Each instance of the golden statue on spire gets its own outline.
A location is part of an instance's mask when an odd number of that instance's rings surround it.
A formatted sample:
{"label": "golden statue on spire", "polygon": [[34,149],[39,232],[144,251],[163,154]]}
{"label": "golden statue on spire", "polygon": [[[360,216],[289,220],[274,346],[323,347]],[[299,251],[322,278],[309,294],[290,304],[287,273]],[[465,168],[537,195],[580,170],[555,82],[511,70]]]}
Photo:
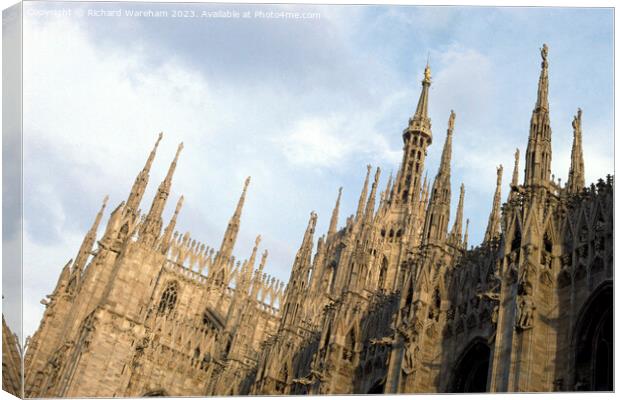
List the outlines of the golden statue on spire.
{"label": "golden statue on spire", "polygon": [[424,71],[424,81],[430,82],[431,78],[431,70],[429,65],[427,62],[427,64]]}

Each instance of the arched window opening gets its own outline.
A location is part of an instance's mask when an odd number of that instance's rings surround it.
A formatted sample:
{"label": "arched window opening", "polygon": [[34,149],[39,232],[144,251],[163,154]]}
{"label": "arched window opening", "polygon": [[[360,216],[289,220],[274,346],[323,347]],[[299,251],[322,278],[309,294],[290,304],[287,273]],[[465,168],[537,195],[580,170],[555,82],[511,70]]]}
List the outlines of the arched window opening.
{"label": "arched window opening", "polygon": [[611,284],[607,284],[594,293],[584,307],[579,321],[576,326],[575,347],[575,374],[573,391],[613,391],[613,290]]}
{"label": "arched window opening", "polygon": [[490,354],[490,349],[488,345],[481,340],[477,340],[468,346],[458,362],[455,369],[450,392],[455,393],[479,393],[487,391],[487,381],[489,368]]}
{"label": "arched window opening", "polygon": [[158,315],[162,315],[167,314],[173,311],[176,305],[177,298],[178,292],[178,285],[176,281],[168,283],[166,287],[161,296],[158,308]]}

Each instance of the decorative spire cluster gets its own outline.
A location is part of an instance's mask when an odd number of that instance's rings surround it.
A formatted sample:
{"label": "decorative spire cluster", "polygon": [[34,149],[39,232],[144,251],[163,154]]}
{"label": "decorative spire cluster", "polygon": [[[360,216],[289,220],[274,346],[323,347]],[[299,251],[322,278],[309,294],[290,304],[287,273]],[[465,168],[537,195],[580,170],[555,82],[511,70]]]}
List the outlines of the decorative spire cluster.
{"label": "decorative spire cluster", "polygon": [[131,215],[135,218],[140,204],[149,180],[149,175],[159,144],[162,139],[164,133],[160,132],[156,142],[146,161],[145,165],[136,178],[125,205],[126,214]]}
{"label": "decorative spire cluster", "polygon": [[180,154],[183,148],[183,143],[180,143],[174,158],[168,170],[166,177],[160,184],[158,190],[152,203],[150,210],[140,228],[140,239],[145,245],[150,246],[154,245],[156,241],[160,236],[163,223],[162,216],[167,200],[169,196],[173,177]]}
{"label": "decorative spire cluster", "polygon": [[308,223],[301,245],[297,253],[295,258],[285,296],[285,302],[282,308],[281,321],[280,329],[289,329],[298,325],[303,318],[302,312],[309,284],[309,276],[311,269],[311,262],[313,243],[313,237],[317,220],[317,214],[312,210]]}

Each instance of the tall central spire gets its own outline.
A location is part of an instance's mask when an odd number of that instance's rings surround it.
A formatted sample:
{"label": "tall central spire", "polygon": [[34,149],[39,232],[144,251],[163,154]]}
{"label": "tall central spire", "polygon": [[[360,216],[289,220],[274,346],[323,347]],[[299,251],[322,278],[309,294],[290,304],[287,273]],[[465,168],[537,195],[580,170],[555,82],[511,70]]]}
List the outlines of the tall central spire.
{"label": "tall central spire", "polygon": [[392,192],[390,196],[390,202],[394,202],[404,204],[409,204],[418,200],[421,181],[421,174],[423,173],[427,147],[432,143],[431,119],[428,116],[429,90],[431,83],[431,72],[430,67],[427,62],[424,73],[424,77],[422,81],[422,88],[415,113],[408,121],[408,126],[404,129],[403,134],[404,147],[403,150],[403,157]]}
{"label": "tall central spire", "polygon": [[548,87],[548,47],[544,43],[541,52],[542,62],[538,88],[536,105],[531,118],[530,129],[526,154],[525,179],[525,186],[546,186],[549,181],[551,173],[551,132],[549,114]]}

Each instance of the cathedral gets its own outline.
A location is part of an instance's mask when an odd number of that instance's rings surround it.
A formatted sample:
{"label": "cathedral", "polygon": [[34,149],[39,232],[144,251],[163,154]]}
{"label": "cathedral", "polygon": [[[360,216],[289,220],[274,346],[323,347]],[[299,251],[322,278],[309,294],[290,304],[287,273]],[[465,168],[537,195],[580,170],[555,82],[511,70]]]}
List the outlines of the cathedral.
{"label": "cathedral", "polygon": [[[268,255],[258,235],[251,253],[238,258],[233,255],[250,178],[245,182],[219,247],[211,247],[175,229],[184,198],[178,198],[170,221],[163,221],[162,215],[170,196],[174,173],[184,144],[180,146],[146,213],[140,209],[162,134],[156,141],[127,198],[106,214],[108,199],[104,200],[75,257],[64,266],[52,293],[42,301],[46,308],[40,325],[24,349],[24,396],[29,397],[105,397],[495,392],[613,391],[613,177],[609,175],[586,187],[582,146],[581,109],[572,120],[573,142],[568,178],[564,184],[551,175],[552,146],[548,94],[548,47],[543,44],[537,96],[531,118],[524,160],[524,176],[520,175],[520,150],[515,150],[510,189],[505,199],[501,192],[504,169],[500,165],[483,243],[468,246],[468,220],[464,220],[465,185],[458,184],[458,205],[450,225],[452,136],[458,133],[458,118],[453,110],[449,115],[439,164],[431,182],[425,176],[425,158],[434,138],[428,113],[431,68],[425,68],[417,107],[402,133],[403,153],[397,174],[379,187],[381,170],[368,167],[355,214],[339,221],[341,187],[325,234],[315,233],[318,214],[311,212],[286,284],[264,273]],[[109,213],[102,237],[97,237],[98,227]]]}

